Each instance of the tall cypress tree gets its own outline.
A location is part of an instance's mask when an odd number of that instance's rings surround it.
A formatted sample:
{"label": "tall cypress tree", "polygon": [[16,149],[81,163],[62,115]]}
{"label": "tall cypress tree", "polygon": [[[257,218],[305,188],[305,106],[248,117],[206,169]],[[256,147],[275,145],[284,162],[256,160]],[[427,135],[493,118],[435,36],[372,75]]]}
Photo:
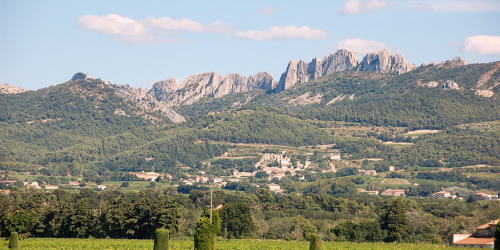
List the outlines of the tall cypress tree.
{"label": "tall cypress tree", "polygon": [[385,239],[386,242],[392,242],[397,241],[400,236],[403,238],[407,238],[410,225],[410,223],[406,215],[406,209],[401,198],[393,200],[387,204],[384,208],[380,219],[381,227],[387,233],[387,237]]}
{"label": "tall cypress tree", "polygon": [[499,220],[496,226],[495,236],[494,241],[494,250],[500,250],[500,220]]}

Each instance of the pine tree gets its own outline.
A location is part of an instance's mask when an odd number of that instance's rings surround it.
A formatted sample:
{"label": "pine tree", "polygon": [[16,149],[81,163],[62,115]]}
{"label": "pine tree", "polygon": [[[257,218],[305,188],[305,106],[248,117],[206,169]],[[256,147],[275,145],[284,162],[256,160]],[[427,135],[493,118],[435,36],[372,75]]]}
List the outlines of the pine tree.
{"label": "pine tree", "polygon": [[16,232],[11,232],[11,233],[9,241],[9,249],[19,249],[18,233]]}

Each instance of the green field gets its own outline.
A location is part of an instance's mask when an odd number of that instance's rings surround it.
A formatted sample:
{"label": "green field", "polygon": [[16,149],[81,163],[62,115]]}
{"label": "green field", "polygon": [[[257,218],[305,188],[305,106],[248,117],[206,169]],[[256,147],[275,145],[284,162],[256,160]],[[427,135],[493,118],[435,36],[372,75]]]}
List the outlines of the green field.
{"label": "green field", "polygon": [[[41,238],[31,238],[20,241],[20,249],[44,250],[49,249],[81,250],[100,249],[153,249],[153,240],[126,240],[104,239],[69,239]],[[216,249],[239,250],[265,249],[270,250],[303,250],[309,248],[309,242],[305,241],[253,240],[219,240],[216,244]],[[362,249],[390,249],[433,249],[440,248],[440,245],[422,244],[395,244],[373,243],[362,243],[358,244],[354,243],[322,242],[322,249]],[[170,242],[170,249],[176,250],[183,249],[194,249],[193,241],[189,240],[174,240]],[[0,245],[0,249],[8,249],[8,240],[3,240]]]}

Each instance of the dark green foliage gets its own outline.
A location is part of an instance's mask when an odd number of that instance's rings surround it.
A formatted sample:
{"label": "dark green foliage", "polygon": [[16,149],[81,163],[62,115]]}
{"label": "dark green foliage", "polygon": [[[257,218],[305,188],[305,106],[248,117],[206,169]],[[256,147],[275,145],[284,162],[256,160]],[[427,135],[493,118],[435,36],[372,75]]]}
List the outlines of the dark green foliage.
{"label": "dark green foliage", "polygon": [[403,239],[402,239],[401,235],[399,235],[397,241],[398,245],[399,244],[403,243]]}
{"label": "dark green foliage", "polygon": [[9,249],[19,249],[19,244],[18,233],[16,232],[11,232],[9,242]]}
{"label": "dark green foliage", "polygon": [[413,243],[413,236],[410,235],[408,241],[408,243]]}
{"label": "dark green foliage", "polygon": [[220,221],[218,210],[213,210],[212,215],[212,223],[210,223],[210,210],[206,209],[198,219],[196,223],[196,228],[194,236],[194,250],[215,250],[215,246],[216,236],[220,231],[221,219]]}
{"label": "dark green foliage", "polygon": [[169,248],[169,230],[165,229],[156,229],[154,239],[154,250],[168,250]]}
{"label": "dark green foliage", "polygon": [[248,113],[234,114],[224,114],[213,117],[213,128],[209,129],[205,134],[206,137],[213,140],[224,141],[254,143],[263,143],[281,145],[301,146],[308,145],[328,144],[333,142],[332,136],[316,127],[302,120],[279,114],[260,110],[256,110]]}
{"label": "dark green foliage", "polygon": [[229,238],[243,238],[246,236],[251,236],[256,227],[250,209],[248,205],[244,203],[229,203],[224,205],[220,212],[220,217],[222,221],[222,227],[228,230]]}
{"label": "dark green foliage", "polygon": [[436,244],[436,239],[435,235],[432,235],[432,239],[431,243],[434,244]]}
{"label": "dark green foliage", "polygon": [[224,236],[223,234],[224,239],[228,239],[228,235],[227,228],[226,226],[224,229]]}
{"label": "dark green foliage", "polygon": [[410,222],[407,217],[406,212],[406,208],[401,198],[399,198],[388,202],[388,203],[384,208],[381,215],[380,222],[382,230],[386,232],[387,236],[385,239],[386,242],[392,242],[397,241],[399,237],[407,238],[410,225]]}
{"label": "dark green foliage", "polygon": [[362,221],[355,223],[348,221],[340,222],[336,227],[331,230],[337,237],[339,241],[364,242],[378,242],[384,240],[384,235],[381,229],[379,222],[372,220],[362,220]]}
{"label": "dark green foliage", "polygon": [[311,237],[310,241],[310,245],[309,250],[321,250],[321,236],[317,234],[312,234]]}
{"label": "dark green foliage", "polygon": [[494,245],[494,249],[496,250],[500,250],[500,219],[496,226],[495,231]]}

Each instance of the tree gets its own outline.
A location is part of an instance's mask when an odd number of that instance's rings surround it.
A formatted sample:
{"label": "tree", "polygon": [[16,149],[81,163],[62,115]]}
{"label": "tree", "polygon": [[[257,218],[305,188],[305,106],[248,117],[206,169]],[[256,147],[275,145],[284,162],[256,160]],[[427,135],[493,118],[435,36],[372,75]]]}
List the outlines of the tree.
{"label": "tree", "polygon": [[220,232],[221,226],[221,221],[219,215],[218,210],[213,210],[212,215],[212,223],[210,223],[210,210],[206,209],[198,219],[196,224],[196,228],[194,236],[194,250],[215,250],[215,245],[216,235]]}
{"label": "tree", "polygon": [[404,204],[401,198],[390,201],[384,208],[380,220],[382,230],[386,231],[387,235],[385,239],[386,242],[393,242],[398,240],[399,236],[403,238],[407,238],[409,229],[410,223],[406,215],[406,209]]}
{"label": "tree", "polygon": [[18,234],[17,232],[11,232],[11,233],[9,241],[9,249],[19,249]]}
{"label": "tree", "polygon": [[312,234],[311,237],[309,250],[321,250],[321,236],[317,234]]}
{"label": "tree", "polygon": [[129,187],[129,182],[122,182],[121,186],[119,187]]}
{"label": "tree", "polygon": [[500,220],[499,220],[496,226],[495,236],[494,241],[494,250],[500,250]]}
{"label": "tree", "polygon": [[93,209],[91,207],[87,199],[83,198],[78,201],[76,209],[75,214],[70,217],[70,223],[69,230],[72,237],[83,238],[88,238],[92,232],[94,219]]}
{"label": "tree", "polygon": [[224,205],[220,212],[220,217],[222,221],[222,227],[227,228],[229,234],[229,238],[241,238],[245,236],[250,236],[256,227],[254,222],[252,216],[250,209],[248,205],[244,203],[229,203]]}
{"label": "tree", "polygon": [[168,250],[169,248],[169,230],[165,229],[158,229],[155,231],[154,242],[154,250]]}

